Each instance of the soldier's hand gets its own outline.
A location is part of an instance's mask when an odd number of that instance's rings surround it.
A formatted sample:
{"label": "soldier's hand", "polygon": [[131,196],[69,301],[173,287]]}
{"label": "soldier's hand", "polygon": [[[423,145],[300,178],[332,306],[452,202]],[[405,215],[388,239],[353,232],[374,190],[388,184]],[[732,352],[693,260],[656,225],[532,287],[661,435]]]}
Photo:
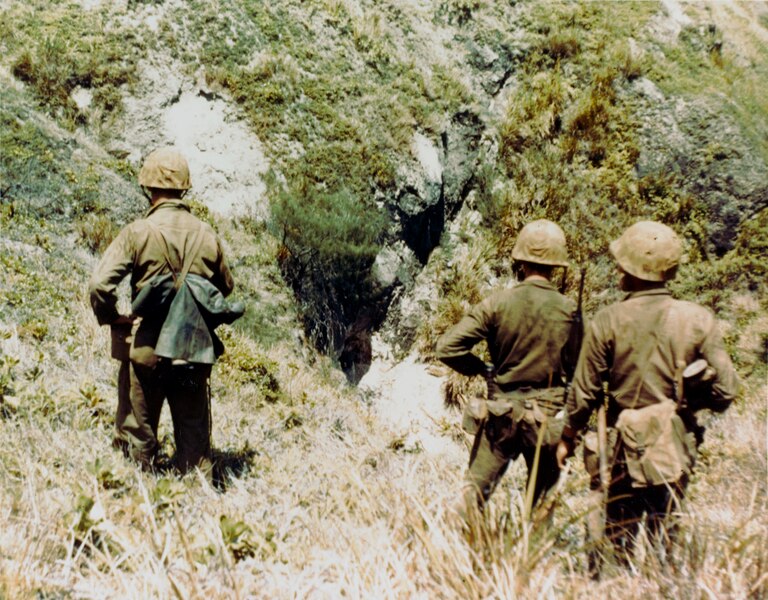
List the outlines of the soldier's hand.
{"label": "soldier's hand", "polygon": [[136,317],[129,315],[120,315],[115,321],[110,324],[115,325],[126,325],[131,324],[135,321]]}
{"label": "soldier's hand", "polygon": [[573,441],[569,441],[562,438],[558,443],[556,450],[556,457],[559,469],[565,469],[565,462],[567,458],[573,455],[574,447],[575,445]]}

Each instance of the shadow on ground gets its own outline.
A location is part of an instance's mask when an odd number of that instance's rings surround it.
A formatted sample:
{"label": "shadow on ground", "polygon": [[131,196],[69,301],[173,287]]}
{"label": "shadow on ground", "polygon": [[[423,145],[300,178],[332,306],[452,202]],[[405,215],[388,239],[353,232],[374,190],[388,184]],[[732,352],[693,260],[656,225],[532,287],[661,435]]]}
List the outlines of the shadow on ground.
{"label": "shadow on ground", "polygon": [[223,450],[213,449],[212,453],[213,469],[213,485],[219,491],[223,492],[231,485],[232,480],[240,478],[251,472],[254,457],[257,455],[257,450],[247,447],[238,449],[229,449]]}

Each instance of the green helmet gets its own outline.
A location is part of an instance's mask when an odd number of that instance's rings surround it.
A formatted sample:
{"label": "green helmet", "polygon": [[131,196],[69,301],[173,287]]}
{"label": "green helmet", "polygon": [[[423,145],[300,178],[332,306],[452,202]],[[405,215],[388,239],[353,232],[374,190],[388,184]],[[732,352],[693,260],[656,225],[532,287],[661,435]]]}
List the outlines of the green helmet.
{"label": "green helmet", "polygon": [[187,190],[191,188],[189,169],[186,159],[176,150],[166,147],[154,151],[148,155],[143,164],[138,177],[139,184],[144,187],[164,189]]}
{"label": "green helmet", "polygon": [[569,263],[565,236],[561,228],[553,222],[545,219],[539,219],[528,224],[520,231],[511,255],[514,260],[546,265],[567,267]]}
{"label": "green helmet", "polygon": [[624,271],[641,280],[660,282],[669,280],[673,278],[682,255],[682,244],[680,239],[671,228],[661,223],[650,221],[640,221],[626,229],[620,237],[612,242],[609,247],[610,251],[619,265]]}

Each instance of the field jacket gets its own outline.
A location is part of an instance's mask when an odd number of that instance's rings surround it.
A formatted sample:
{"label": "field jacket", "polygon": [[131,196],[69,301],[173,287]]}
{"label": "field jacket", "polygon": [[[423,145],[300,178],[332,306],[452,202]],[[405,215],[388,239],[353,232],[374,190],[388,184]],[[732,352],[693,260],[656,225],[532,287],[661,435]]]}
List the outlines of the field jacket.
{"label": "field jacket", "polygon": [[495,369],[495,383],[502,392],[525,386],[546,387],[563,385],[563,370],[561,362],[561,351],[568,337],[575,307],[574,303],[561,293],[548,281],[527,280],[511,288],[496,291],[478,304],[452,328],[438,340],[436,351],[437,358],[460,373],[469,376],[484,373],[484,361],[470,351],[479,342],[485,340]]}
{"label": "field jacket", "polygon": [[[169,272],[163,250],[156,242],[151,233],[149,221],[160,229],[167,243],[170,257],[174,264],[180,264],[194,237],[200,226],[200,220],[191,214],[187,205],[181,201],[164,201],[151,207],[143,219],[136,220],[124,228],[110,245],[99,263],[90,280],[89,289],[91,304],[99,324],[112,324],[118,317],[116,289],[119,283],[130,273],[132,302],[141,288],[154,277]],[[190,273],[198,275],[208,280],[226,296],[233,290],[234,282],[219,241],[211,227],[204,223],[204,234],[203,243],[190,269]]]}
{"label": "field jacket", "polygon": [[695,303],[673,299],[668,290],[663,288],[628,294],[624,300],[607,307],[598,312],[588,326],[567,406],[567,431],[570,436],[584,429],[591,413],[603,399],[603,382],[607,382],[609,394],[609,420],[613,421],[624,408],[640,408],[666,400],[675,400],[676,362],[687,364],[699,358],[705,358],[717,373],[712,388],[713,400],[723,406],[733,401],[738,392],[738,380],[732,363],[724,347],[714,315],[707,309]]}
{"label": "field jacket", "polygon": [[[190,283],[198,278],[214,287],[222,296],[227,296],[233,289],[233,279],[218,239],[212,229],[191,214],[187,205],[180,201],[163,201],[150,209],[144,218],[133,222],[124,228],[110,245],[91,278],[89,286],[91,305],[100,324],[111,324],[119,315],[117,308],[117,286],[129,273],[131,277],[131,299],[133,303],[144,288],[152,282],[159,283],[163,275],[170,276],[169,258],[172,265],[181,265],[197,236],[201,236],[197,244],[198,248],[189,265]],[[142,364],[152,364],[156,357],[154,352],[168,313],[169,306],[155,301],[156,308],[145,310],[134,331],[131,359]],[[182,332],[184,317],[175,315],[173,321],[177,337],[173,344],[177,349],[184,339],[197,340],[192,347],[199,347],[200,337],[199,318],[187,315],[187,332]],[[161,233],[166,248],[153,232],[153,228]],[[200,298],[210,295],[210,291],[200,290]],[[190,303],[182,313],[191,308]]]}

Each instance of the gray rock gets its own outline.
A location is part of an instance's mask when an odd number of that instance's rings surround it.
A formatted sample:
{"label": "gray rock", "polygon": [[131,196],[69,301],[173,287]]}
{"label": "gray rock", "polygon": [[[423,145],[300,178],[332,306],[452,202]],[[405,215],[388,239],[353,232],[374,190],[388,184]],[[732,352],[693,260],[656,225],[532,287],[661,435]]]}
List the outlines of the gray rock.
{"label": "gray rock", "polygon": [[[711,249],[718,254],[722,254],[731,248],[741,222],[768,204],[768,166],[732,113],[727,99],[720,96],[711,96],[689,101],[667,99],[659,100],[657,95],[643,94],[644,104],[639,113],[641,118],[640,137],[641,152],[637,166],[639,176],[654,175],[674,175],[686,191],[703,201],[711,212],[710,239]],[[646,90],[648,84],[636,84]]]}

